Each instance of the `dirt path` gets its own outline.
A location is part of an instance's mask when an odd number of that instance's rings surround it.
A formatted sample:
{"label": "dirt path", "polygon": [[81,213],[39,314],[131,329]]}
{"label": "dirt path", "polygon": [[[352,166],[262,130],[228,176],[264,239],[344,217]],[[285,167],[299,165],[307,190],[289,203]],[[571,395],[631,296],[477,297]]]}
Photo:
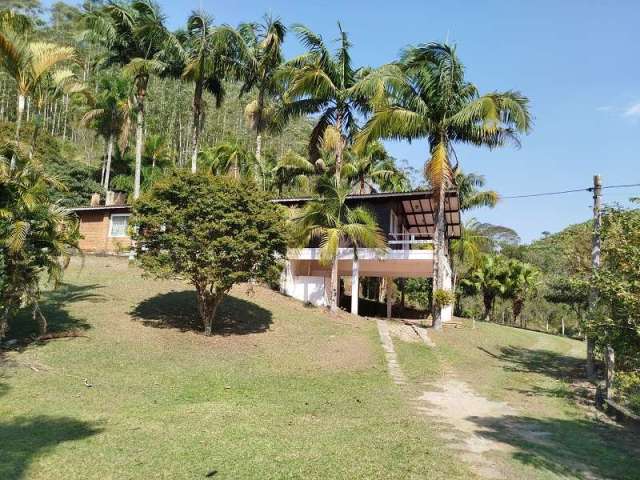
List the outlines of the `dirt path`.
{"label": "dirt path", "polygon": [[[459,451],[461,457],[480,477],[492,479],[504,479],[509,478],[508,472],[503,472],[498,464],[490,459],[488,453],[513,451],[513,447],[483,435],[483,428],[472,420],[476,418],[504,419],[506,425],[509,421],[507,417],[515,415],[517,411],[504,402],[492,401],[478,394],[465,383],[459,380],[451,372],[444,375],[442,381],[412,400],[411,405],[422,415],[443,423],[448,427],[442,437],[444,443],[453,449]],[[378,319],[377,323],[382,345],[385,352],[389,374],[396,384],[403,386],[407,384],[407,380],[398,361],[391,336],[407,341],[422,341],[428,345],[433,346],[425,332],[426,340],[409,326]],[[544,441],[547,432],[516,432],[531,441]]]}

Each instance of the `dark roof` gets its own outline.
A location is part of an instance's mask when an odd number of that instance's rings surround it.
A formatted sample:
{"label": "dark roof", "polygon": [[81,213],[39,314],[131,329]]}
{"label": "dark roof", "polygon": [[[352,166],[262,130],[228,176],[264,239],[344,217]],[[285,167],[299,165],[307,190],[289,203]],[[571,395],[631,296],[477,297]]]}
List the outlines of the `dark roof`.
{"label": "dark roof", "polygon": [[70,210],[75,212],[94,211],[100,211],[123,210],[130,210],[132,206],[128,205],[102,205],[98,206],[94,206],[80,207],[71,208]]}
{"label": "dark roof", "polygon": [[[378,202],[388,200],[395,200],[401,205],[409,226],[409,233],[418,233],[432,235],[434,230],[434,204],[435,200],[432,191],[415,191],[411,192],[393,192],[362,194],[352,194],[347,197],[347,202]],[[458,194],[457,190],[448,190],[445,195],[445,219],[447,226],[447,237],[452,238],[459,238],[461,234],[461,220],[459,208]],[[276,199],[272,202],[288,206],[299,206],[313,199],[313,197],[290,198]]]}

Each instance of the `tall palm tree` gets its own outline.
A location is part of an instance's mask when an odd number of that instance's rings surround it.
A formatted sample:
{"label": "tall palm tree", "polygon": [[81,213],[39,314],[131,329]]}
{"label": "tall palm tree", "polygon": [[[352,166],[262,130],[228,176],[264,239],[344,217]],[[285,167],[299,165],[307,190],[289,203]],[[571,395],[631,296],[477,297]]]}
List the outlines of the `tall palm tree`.
{"label": "tall palm tree", "polygon": [[285,96],[285,104],[283,108],[283,117],[318,114],[318,120],[310,135],[309,146],[309,155],[312,162],[318,157],[318,151],[321,145],[334,151],[336,159],[335,177],[339,179],[341,174],[344,150],[351,144],[358,130],[357,117],[368,112],[369,104],[364,94],[366,90],[357,88],[366,71],[353,66],[350,52],[351,44],[345,31],[338,23],[339,35],[337,51],[332,55],[321,36],[301,25],[295,25],[294,30],[308,52],[287,63],[294,72]]}
{"label": "tall palm tree", "polygon": [[194,92],[192,106],[193,120],[191,144],[192,150],[192,156],[191,169],[194,174],[197,170],[197,160],[200,148],[200,138],[204,125],[203,95],[206,90],[214,96],[218,108],[221,104],[225,95],[224,80],[229,74],[231,66],[237,62],[238,53],[242,40],[238,33],[228,26],[214,26],[212,18],[203,12],[193,12],[187,22],[187,34],[185,42],[185,50],[186,64],[182,73],[182,78],[194,82]]}
{"label": "tall palm tree", "polygon": [[348,245],[354,249],[354,259],[357,259],[357,249],[362,247],[367,248],[386,248],[386,242],[383,234],[377,224],[374,215],[363,207],[351,208],[346,204],[346,200],[351,190],[348,184],[339,182],[337,178],[329,178],[325,177],[320,180],[318,191],[322,193],[318,197],[308,203],[301,213],[292,220],[293,224],[294,236],[299,245],[307,246],[310,240],[320,240],[320,263],[326,265],[331,264],[330,309],[335,313],[338,308],[338,250],[341,245]]}
{"label": "tall palm tree", "polygon": [[141,169],[144,142],[143,135],[145,103],[150,75],[162,72],[165,68],[171,52],[179,51],[180,47],[176,38],[168,32],[164,24],[164,18],[156,4],[151,0],[133,0],[126,3],[112,2],[103,7],[88,14],[86,18],[88,30],[92,38],[106,47],[106,55],[105,64],[121,65],[124,72],[132,76],[135,90],[133,105],[136,118],[136,144],[135,151],[134,200],[140,196]]}
{"label": "tall palm tree", "polygon": [[240,93],[242,95],[255,90],[255,99],[248,104],[245,109],[245,116],[256,135],[256,142],[255,155],[257,162],[261,163],[262,151],[262,134],[265,130],[274,125],[274,109],[268,106],[269,101],[283,94],[283,84],[282,77],[284,73],[282,47],[287,29],[280,19],[265,15],[263,23],[245,23],[240,25],[239,30],[245,45],[242,62],[242,74],[243,82]]}
{"label": "tall palm tree", "polygon": [[[480,95],[474,85],[465,80],[464,69],[453,47],[445,44],[431,43],[409,48],[404,51],[400,62],[384,66],[372,73],[360,84],[359,91],[373,97],[374,113],[363,129],[357,141],[357,147],[362,148],[372,140],[382,138],[405,139],[410,141],[423,138],[429,141],[429,159],[425,166],[425,174],[434,191],[436,198],[434,245],[435,250],[433,291],[443,287],[446,260],[444,248],[445,233],[444,203],[446,190],[453,186],[453,172],[456,167],[451,165],[451,158],[455,157],[454,146],[456,142],[492,148],[501,146],[511,140],[517,144],[519,133],[529,131],[531,123],[527,98],[515,91],[497,92]],[[434,328],[441,328],[441,309],[436,307],[434,311]]]}
{"label": "tall palm tree", "polygon": [[98,91],[91,109],[85,113],[80,122],[85,125],[92,124],[98,133],[103,136],[107,144],[107,154],[104,169],[103,186],[105,191],[109,191],[110,176],[112,161],[116,139],[121,152],[126,148],[131,122],[131,112],[132,108],[130,95],[131,85],[128,79],[122,76],[111,74],[99,79],[97,87]]}
{"label": "tall palm tree", "polygon": [[[17,95],[15,142],[20,142],[20,134],[26,98],[33,93],[43,80],[61,64],[74,59],[74,49],[70,47],[60,46],[53,43],[30,41],[27,31],[16,33],[11,27],[11,22],[2,22],[3,27],[0,31],[0,68],[16,81]],[[11,168],[15,167],[16,157],[13,156],[10,164]]]}

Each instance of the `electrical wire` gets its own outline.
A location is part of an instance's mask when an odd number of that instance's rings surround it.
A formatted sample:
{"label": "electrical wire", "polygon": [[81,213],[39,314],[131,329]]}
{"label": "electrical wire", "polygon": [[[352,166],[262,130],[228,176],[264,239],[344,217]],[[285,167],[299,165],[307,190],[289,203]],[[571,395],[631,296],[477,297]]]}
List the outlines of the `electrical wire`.
{"label": "electrical wire", "polygon": [[[587,187],[585,188],[571,189],[567,190],[551,192],[545,192],[528,194],[514,195],[508,195],[500,196],[500,199],[511,199],[526,198],[548,196],[558,195],[570,193],[583,192],[589,192],[593,191],[593,187]],[[623,188],[640,187],[640,183],[636,183],[634,184],[627,184],[613,185],[603,186],[600,188],[604,189]]]}

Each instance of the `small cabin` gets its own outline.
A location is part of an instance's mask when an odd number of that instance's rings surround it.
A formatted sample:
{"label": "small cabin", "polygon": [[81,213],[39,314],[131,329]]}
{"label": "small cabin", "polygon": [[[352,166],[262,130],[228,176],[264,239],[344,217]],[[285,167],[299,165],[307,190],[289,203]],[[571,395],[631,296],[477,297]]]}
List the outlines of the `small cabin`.
{"label": "small cabin", "polygon": [[114,255],[128,253],[131,247],[131,239],[129,235],[129,219],[131,215],[131,206],[124,204],[124,197],[109,191],[105,205],[100,205],[99,195],[92,197],[92,206],[75,208],[71,209],[78,216],[81,238],[79,244],[81,251],[89,253]]}

